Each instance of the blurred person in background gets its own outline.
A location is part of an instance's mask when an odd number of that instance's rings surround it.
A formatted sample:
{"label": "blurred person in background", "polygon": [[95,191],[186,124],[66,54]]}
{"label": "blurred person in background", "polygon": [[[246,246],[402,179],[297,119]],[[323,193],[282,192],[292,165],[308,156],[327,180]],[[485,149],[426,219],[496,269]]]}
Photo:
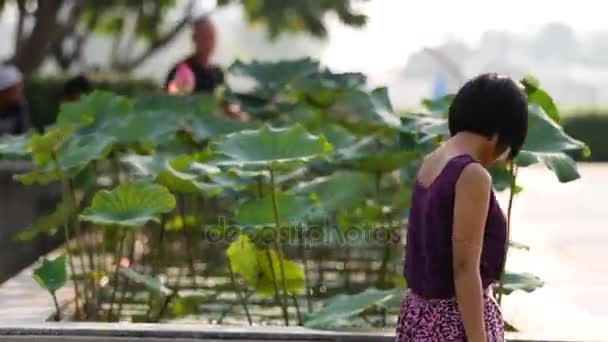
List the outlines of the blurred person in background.
{"label": "blurred person in background", "polygon": [[31,126],[31,122],[27,104],[23,94],[23,76],[16,66],[9,64],[2,64],[0,67],[0,135],[9,134],[21,134],[26,132]]}
{"label": "blurred person in background", "polygon": [[74,77],[68,80],[63,87],[60,100],[64,102],[78,101],[81,97],[81,96],[89,94],[93,89],[93,88],[89,80],[85,75],[81,74]]}
{"label": "blurred person in background", "polygon": [[165,84],[165,88],[169,89],[172,81],[174,80],[179,67],[185,64],[190,69],[194,76],[193,93],[212,93],[216,88],[224,83],[224,74],[222,70],[219,66],[213,65],[209,62],[215,49],[217,40],[215,27],[208,17],[200,17],[194,21],[192,27],[193,33],[192,37],[195,48],[194,54],[177,63],[169,72]]}
{"label": "blurred person in background", "polygon": [[[197,93],[212,94],[218,87],[224,83],[224,73],[220,67],[209,63],[216,46],[217,36],[215,27],[208,17],[200,17],[193,22],[193,41],[195,46],[195,50],[194,54],[179,62],[172,68],[167,76],[165,84],[165,88],[169,94],[188,94]],[[244,121],[249,118],[247,114],[241,111],[239,104],[233,103],[222,103],[222,113],[227,117],[235,120]]]}

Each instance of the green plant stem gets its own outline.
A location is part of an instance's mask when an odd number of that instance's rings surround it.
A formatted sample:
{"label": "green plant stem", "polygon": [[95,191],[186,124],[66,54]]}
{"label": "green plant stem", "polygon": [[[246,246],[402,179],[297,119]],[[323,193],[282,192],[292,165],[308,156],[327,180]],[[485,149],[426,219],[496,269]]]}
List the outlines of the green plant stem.
{"label": "green plant stem", "polygon": [[[386,279],[388,268],[388,263],[390,260],[391,252],[390,245],[387,239],[384,246],[383,257],[380,269],[379,270],[379,275],[377,283],[377,287],[381,289],[386,288]],[[381,183],[382,173],[378,172],[376,175],[375,184],[376,182],[376,202],[380,209],[382,218],[386,218],[382,213],[382,205],[380,199],[381,187]],[[378,229],[387,229],[382,227]]]}
{"label": "green plant stem", "polygon": [[309,272],[308,257],[307,252],[305,246],[306,240],[305,236],[307,231],[303,228],[301,232],[302,233],[299,245],[301,257],[303,261],[304,267],[304,276],[306,296],[307,308],[307,312],[310,313],[312,312],[312,305],[311,290],[309,276]]}
{"label": "green plant stem", "polygon": [[[233,302],[229,304],[229,305],[225,310],[220,313],[220,315],[217,320],[218,324],[222,324],[223,320],[229,312],[233,309],[236,304]],[[256,292],[250,292],[245,294],[244,299],[246,301]]]}
{"label": "green plant stem", "polygon": [[71,277],[73,282],[74,290],[75,311],[75,315],[77,320],[81,318],[80,309],[80,293],[78,283],[75,276],[76,276],[74,263],[72,259],[69,245],[70,243],[70,236],[68,227],[64,224],[65,245],[66,255],[67,253]]}
{"label": "green plant stem", "polygon": [[194,252],[192,246],[192,238],[190,233],[189,235],[189,228],[186,223],[185,202],[184,195],[179,194],[177,198],[178,198],[178,208],[182,223],[182,231],[184,236],[186,247],[186,251],[188,262],[188,264],[192,279],[192,285],[195,290],[197,288],[196,275],[196,270],[194,262]]}
{"label": "green plant stem", "polygon": [[56,321],[60,321],[61,319],[61,312],[60,307],[58,303],[57,297],[55,292],[51,292],[51,294],[54,304],[56,312],[55,311],[54,320]]}
{"label": "green plant stem", "polygon": [[121,235],[119,245],[115,254],[114,262],[116,263],[116,267],[115,267],[113,280],[112,287],[113,285],[110,303],[110,307],[108,311],[107,317],[107,321],[110,322],[112,317],[113,307],[115,301],[118,288],[119,277],[120,259],[122,255],[122,251],[126,234],[122,229],[120,233]]}
{"label": "green plant stem", "polygon": [[266,249],[266,255],[269,265],[269,267],[271,271],[271,276],[273,284],[275,296],[275,302],[281,306],[281,302],[279,290],[273,263],[271,254],[269,249]]}
{"label": "green plant stem", "polygon": [[348,266],[348,261],[350,260],[351,252],[351,247],[350,243],[347,239],[345,242],[345,257],[343,261],[344,269],[344,285],[346,292],[350,291],[351,285],[351,281],[350,283],[351,278],[350,269]]}
{"label": "green plant stem", "polygon": [[164,301],[155,320],[153,321],[156,323],[158,323],[163,316],[166,310],[167,310],[172,299],[176,296],[177,292],[175,290],[171,295],[167,296]]}
{"label": "green plant stem", "polygon": [[247,304],[247,303],[241,292],[240,287],[237,282],[234,273],[231,263],[228,260],[228,267],[232,284],[240,302],[245,312],[248,322],[250,326],[252,325],[252,321]]}
{"label": "green plant stem", "polygon": [[[164,247],[163,249],[164,244],[165,230],[166,226],[167,216],[161,213],[159,235],[158,239],[156,243],[156,252],[154,256],[154,260],[152,262],[152,275],[157,276],[159,273],[163,259]],[[151,319],[152,311],[152,305],[153,297],[151,293],[148,297],[148,309],[146,313],[147,322]]]}
{"label": "green plant stem", "polygon": [[[63,225],[64,230],[66,247],[66,251],[69,261],[69,265],[74,285],[75,297],[75,307],[76,305],[75,314],[77,319],[81,318],[80,309],[80,292],[78,288],[78,283],[76,279],[76,269],[74,265],[73,256],[70,251],[69,245],[70,241],[69,225]],[[73,200],[69,195],[69,188],[67,182],[67,180],[58,160],[56,153],[52,152],[51,157],[55,165],[55,169],[60,178],[62,189],[62,198],[65,200]],[[83,291],[84,297],[84,301],[86,304],[86,284],[85,282]],[[82,251],[79,245],[79,241],[75,238],[75,242],[77,246],[77,250]],[[83,257],[81,252],[80,256],[82,265],[80,266],[84,267]],[[70,202],[75,208],[76,202]]]}
{"label": "green plant stem", "polygon": [[[121,317],[124,302],[126,298],[127,291],[130,280],[126,278],[123,282],[122,290],[121,291],[121,296],[118,305],[117,313],[117,317]],[[136,239],[136,235],[134,231],[131,235],[132,240],[131,243],[129,251],[129,256],[130,268],[134,263],[135,247]]]}
{"label": "green plant stem", "polygon": [[516,191],[517,167],[514,161],[511,161],[509,171],[511,178],[508,206],[507,213],[507,239],[505,249],[505,260],[504,260],[501,272],[500,281],[497,300],[499,305],[501,305],[503,296],[505,280],[506,270],[506,265],[508,254],[509,245],[511,232],[511,223],[513,202],[515,195]]}
{"label": "green plant stem", "polygon": [[[79,252],[79,257],[81,265],[82,273],[84,277],[85,309],[86,314],[90,316],[92,308],[91,307],[89,298],[87,295],[87,289],[90,293],[92,298],[96,296],[96,288],[94,279],[91,276],[95,266],[93,260],[93,246],[89,246],[86,242],[85,236],[81,229],[79,220],[75,217],[73,219],[73,224],[75,232],[75,239]],[[72,203],[76,205],[77,202],[75,190],[72,179],[66,177],[65,179],[69,196]],[[89,265],[87,272],[86,265],[84,257],[86,253]],[[91,288],[88,290],[88,280],[90,280]],[[66,176],[62,172],[62,177]]]}
{"label": "green plant stem", "polygon": [[286,326],[289,326],[289,320],[287,308],[287,299],[288,295],[287,290],[287,284],[283,260],[283,253],[281,243],[281,226],[279,216],[278,205],[276,197],[275,182],[274,176],[274,172],[271,168],[270,171],[271,194],[273,205],[274,216],[276,229],[275,237],[274,241],[279,261],[279,265],[282,281],[282,306],[285,323]]}
{"label": "green plant stem", "polygon": [[291,296],[292,299],[296,310],[298,320],[298,324],[299,326],[303,326],[303,320],[299,305],[296,295],[292,293]]}

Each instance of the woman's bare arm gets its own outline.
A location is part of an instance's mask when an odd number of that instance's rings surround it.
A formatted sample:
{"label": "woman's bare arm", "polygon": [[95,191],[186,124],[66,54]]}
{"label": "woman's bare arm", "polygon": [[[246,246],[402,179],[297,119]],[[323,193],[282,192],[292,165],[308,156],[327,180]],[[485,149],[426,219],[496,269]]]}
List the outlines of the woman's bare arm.
{"label": "woman's bare arm", "polygon": [[469,342],[486,342],[485,326],[483,314],[483,292],[480,271],[480,260],[483,242],[483,238],[489,205],[491,186],[491,176],[481,165],[474,163],[467,166],[463,171],[456,185],[454,211],[453,240],[453,268],[457,302]]}

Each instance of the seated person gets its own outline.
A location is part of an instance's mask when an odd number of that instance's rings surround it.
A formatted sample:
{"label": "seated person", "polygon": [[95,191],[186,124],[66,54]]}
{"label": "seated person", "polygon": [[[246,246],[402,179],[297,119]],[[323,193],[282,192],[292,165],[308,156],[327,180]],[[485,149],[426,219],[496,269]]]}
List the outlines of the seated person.
{"label": "seated person", "polygon": [[[167,76],[165,84],[165,89],[172,93],[171,84],[176,78],[180,66],[186,65],[192,75],[188,75],[186,78],[194,77],[194,83],[192,89],[192,93],[202,93],[211,94],[216,88],[224,83],[224,73],[220,67],[210,63],[211,56],[216,46],[216,30],[211,21],[206,17],[201,17],[193,22],[193,40],[195,47],[195,51],[193,55],[177,63],[170,71]],[[223,113],[229,118],[242,121],[248,119],[247,113],[241,112],[239,104],[234,104],[224,103],[222,107]]]}
{"label": "seated person", "polygon": [[4,64],[0,66],[0,135],[9,134],[15,135],[25,133],[31,126],[29,111],[23,93],[23,77],[20,71],[14,65]]}
{"label": "seated person", "polygon": [[192,27],[193,31],[193,40],[195,47],[195,51],[193,55],[179,62],[172,68],[167,76],[164,88],[168,89],[170,83],[175,77],[179,65],[185,63],[190,69],[194,75],[195,81],[193,92],[198,93],[211,93],[220,85],[224,83],[224,73],[220,67],[210,64],[210,58],[216,46],[216,31],[211,21],[205,17],[195,20]]}

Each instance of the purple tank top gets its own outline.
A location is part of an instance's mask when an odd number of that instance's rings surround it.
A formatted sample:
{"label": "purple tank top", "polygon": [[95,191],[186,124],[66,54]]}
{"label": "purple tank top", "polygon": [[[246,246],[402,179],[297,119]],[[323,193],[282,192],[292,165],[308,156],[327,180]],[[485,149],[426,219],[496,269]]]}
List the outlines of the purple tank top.
{"label": "purple tank top", "polygon": [[[437,177],[429,186],[424,186],[417,180],[413,190],[408,226],[406,252],[404,272],[409,288],[421,297],[442,299],[455,297],[455,291],[452,261],[452,237],[455,191],[456,183],[461,173],[466,166],[477,161],[468,155],[460,155],[451,159]],[[480,272],[484,289],[493,283],[499,280],[502,266],[505,261],[507,233],[505,217],[492,190],[484,235],[480,266]]]}

